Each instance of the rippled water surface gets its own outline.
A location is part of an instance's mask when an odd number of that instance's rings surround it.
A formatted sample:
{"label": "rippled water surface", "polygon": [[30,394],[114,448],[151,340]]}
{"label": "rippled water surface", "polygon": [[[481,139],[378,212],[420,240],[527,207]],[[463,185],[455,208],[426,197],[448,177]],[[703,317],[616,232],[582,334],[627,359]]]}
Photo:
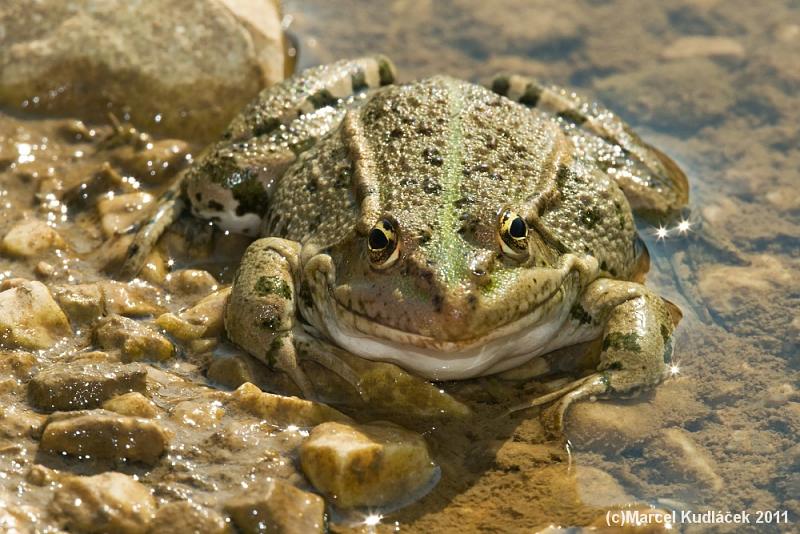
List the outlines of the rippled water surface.
{"label": "rippled water surface", "polygon": [[[599,400],[574,406],[567,421],[568,446],[546,441],[534,409],[505,416],[506,408],[539,393],[538,385],[492,377],[441,386],[474,408],[475,420],[435,422],[394,418],[423,435],[441,472],[438,484],[423,498],[392,512],[330,513],[332,532],[533,532],[561,527],[604,526],[622,510],[675,512],[680,530],[739,531],[740,525],[690,525],[681,512],[750,512],[750,530],[794,532],[800,519],[800,346],[800,5],[791,1],[763,3],[740,0],[615,1],[429,0],[372,2],[292,0],[284,4],[285,23],[299,50],[298,68],[381,52],[395,61],[401,82],[441,73],[482,83],[499,71],[520,73],[569,87],[605,104],[681,165],[691,181],[691,208],[676,221],[640,221],[640,231],[652,256],[648,284],[682,309],[684,316],[677,331],[673,376],[654,390],[630,399]],[[161,503],[189,499],[218,511],[229,496],[274,475],[307,489],[293,452],[308,434],[293,425],[277,429],[238,406],[217,382],[205,378],[214,362],[236,353],[229,345],[186,343],[177,358],[150,371],[148,390],[173,445],[156,466],[114,464],[113,469],[139,478]],[[9,158],[0,171],[0,235],[27,214],[47,221],[68,241],[70,253],[44,256],[45,266],[0,258],[0,280],[47,278],[51,286],[106,280],[102,265],[124,250],[107,248],[95,213],[67,196],[41,194],[62,179],[61,192],[99,175],[98,188],[106,184],[100,165],[109,154],[127,162],[125,153],[96,151],[90,138],[73,135],[64,119],[38,119],[9,110],[0,115],[0,138]],[[59,488],[43,483],[33,466],[92,475],[111,467],[39,452],[37,430],[46,417],[28,404],[25,383],[37,368],[72,359],[82,364],[105,361],[106,356],[92,352],[94,340],[88,325],[63,344],[20,362],[4,353],[3,370],[16,378],[0,381],[0,521],[26,516],[44,531],[57,532],[42,507]],[[209,241],[211,228],[182,220],[162,242],[163,265],[152,265],[145,279],[178,267],[205,268],[223,284],[230,280],[246,240],[228,236]],[[176,311],[197,301],[197,293],[170,290],[157,298],[157,312]],[[290,384],[251,361],[253,381],[293,394]],[[364,409],[350,413],[361,422],[387,414]],[[176,153],[196,152],[203,147],[180,141]],[[101,137],[112,130],[108,124],[91,125]],[[140,187],[158,194],[164,183]],[[138,183],[116,185],[135,194]],[[131,199],[132,212],[146,199]]]}

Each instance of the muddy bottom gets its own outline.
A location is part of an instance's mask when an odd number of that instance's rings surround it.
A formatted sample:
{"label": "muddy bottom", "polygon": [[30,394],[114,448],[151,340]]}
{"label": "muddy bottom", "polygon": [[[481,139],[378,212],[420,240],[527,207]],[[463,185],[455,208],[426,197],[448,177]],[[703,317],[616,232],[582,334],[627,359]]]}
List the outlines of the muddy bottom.
{"label": "muddy bottom", "polygon": [[[576,405],[567,418],[567,443],[546,439],[535,408],[508,414],[508,409],[562,384],[568,377],[557,375],[541,381],[492,377],[436,385],[470,409],[473,416],[415,417],[357,405],[337,381],[328,382],[327,401],[359,423],[388,418],[424,436],[440,480],[427,494],[398,509],[345,511],[327,500],[328,529],[336,532],[532,532],[560,526],[605,526],[618,510],[675,512],[679,528],[687,531],[794,530],[800,518],[800,390],[800,284],[798,280],[800,226],[800,12],[791,2],[759,3],[688,0],[661,5],[624,2],[509,2],[289,2],[283,7],[300,50],[299,68],[346,57],[385,52],[396,63],[401,81],[442,73],[480,82],[499,71],[518,72],[572,87],[612,108],[685,168],[692,187],[691,208],[682,223],[641,223],[640,230],[653,258],[647,284],[684,310],[677,332],[673,376],[659,387],[630,399],[601,399]],[[57,495],[84,496],[67,476],[122,472],[151,493],[140,502],[171,532],[181,523],[163,510],[168,504],[191,501],[220,533],[230,526],[236,503],[274,478],[316,494],[299,466],[298,448],[315,424],[339,416],[328,414],[313,423],[266,418],[263,405],[237,388],[245,381],[279,394],[299,394],[290,381],[223,341],[219,305],[248,241],[186,217],[170,228],[135,284],[113,285],[134,221],[204,146],[186,139],[140,138],[124,124],[34,117],[9,108],[0,115],[0,236],[28,221],[15,250],[0,256],[0,289],[36,297],[41,281],[66,315],[61,320],[43,296],[31,310],[47,324],[44,333],[4,330],[0,366],[0,526],[14,532],[83,531]],[[124,451],[104,449],[103,436],[64,453],[102,418],[126,417],[133,446]],[[33,385],[47,369],[60,390],[96,371],[98,390],[79,389],[58,398],[37,393]],[[723,525],[681,514],[688,511],[750,512],[749,525]],[[88,410],[89,426],[57,421],[51,413]],[[0,312],[0,324],[25,322],[8,311],[23,301],[9,300]],[[322,369],[307,362],[308,374],[325,383]],[[60,442],[52,424],[68,429]]]}

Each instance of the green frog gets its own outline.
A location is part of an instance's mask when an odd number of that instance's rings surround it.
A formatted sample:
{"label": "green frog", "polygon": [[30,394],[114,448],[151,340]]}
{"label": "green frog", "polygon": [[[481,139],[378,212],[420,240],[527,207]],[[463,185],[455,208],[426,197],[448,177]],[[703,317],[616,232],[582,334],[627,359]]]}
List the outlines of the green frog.
{"label": "green frog", "polygon": [[646,143],[613,113],[568,91],[516,75],[500,75],[487,87],[441,75],[398,85],[392,62],[379,55],[312,68],[263,91],[232,123],[220,142],[208,149],[189,169],[180,192],[176,191],[132,246],[128,265],[134,272],[153,237],[188,203],[194,215],[211,221],[223,230],[258,237],[244,253],[224,315],[228,338],[256,357],[287,372],[307,396],[314,389],[298,365],[298,353],[314,360],[358,386],[358,378],[335,354],[341,351],[369,360],[391,363],[432,381],[467,379],[507,371],[562,347],[594,339],[603,339],[597,370],[533,404],[556,401],[546,412],[552,428],[560,428],[568,405],[590,396],[632,392],[659,383],[667,374],[679,311],[642,284],[650,260],[634,226],[633,212],[663,216],[680,210],[689,200],[686,176],[670,158]]}

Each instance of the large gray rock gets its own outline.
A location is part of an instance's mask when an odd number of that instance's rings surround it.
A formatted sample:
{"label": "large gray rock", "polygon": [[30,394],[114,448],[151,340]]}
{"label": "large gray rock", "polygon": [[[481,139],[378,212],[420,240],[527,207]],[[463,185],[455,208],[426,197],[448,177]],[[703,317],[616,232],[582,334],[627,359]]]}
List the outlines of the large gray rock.
{"label": "large gray rock", "polygon": [[265,86],[282,79],[284,74],[284,41],[281,29],[278,0],[141,0],[134,2],[123,0],[10,0],[0,3],[0,105],[70,114],[94,120],[105,120],[108,110],[128,112],[134,124],[163,134],[208,141],[216,138],[234,115]]}

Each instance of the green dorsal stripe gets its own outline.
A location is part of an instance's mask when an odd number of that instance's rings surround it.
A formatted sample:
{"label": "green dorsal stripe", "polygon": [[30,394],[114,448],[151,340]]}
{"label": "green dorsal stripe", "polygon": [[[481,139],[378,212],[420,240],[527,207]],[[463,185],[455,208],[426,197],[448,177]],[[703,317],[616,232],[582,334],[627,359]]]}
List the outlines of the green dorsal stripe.
{"label": "green dorsal stripe", "polygon": [[432,258],[437,260],[442,276],[448,283],[456,284],[466,268],[464,259],[468,252],[466,244],[458,232],[460,226],[459,215],[455,205],[461,196],[460,187],[461,183],[463,135],[461,117],[463,102],[461,93],[450,81],[448,85],[449,95],[449,132],[442,170],[441,186],[438,217],[439,227],[429,243]]}

